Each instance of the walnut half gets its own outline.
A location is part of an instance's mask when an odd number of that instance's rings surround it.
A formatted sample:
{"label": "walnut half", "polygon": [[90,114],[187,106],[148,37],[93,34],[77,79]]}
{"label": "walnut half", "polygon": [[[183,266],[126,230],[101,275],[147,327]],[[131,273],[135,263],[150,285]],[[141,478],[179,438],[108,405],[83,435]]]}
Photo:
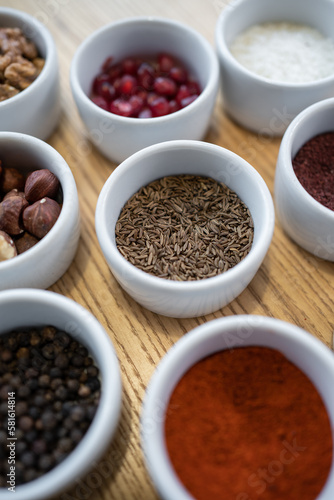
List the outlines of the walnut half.
{"label": "walnut half", "polygon": [[37,49],[34,43],[26,38],[21,29],[17,28],[12,28],[0,27],[0,102],[14,96],[19,92],[27,88],[37,77],[40,73],[45,63],[44,59],[39,56]]}
{"label": "walnut half", "polygon": [[0,84],[0,102],[5,100],[19,93],[19,90],[10,85],[6,83],[7,84]]}

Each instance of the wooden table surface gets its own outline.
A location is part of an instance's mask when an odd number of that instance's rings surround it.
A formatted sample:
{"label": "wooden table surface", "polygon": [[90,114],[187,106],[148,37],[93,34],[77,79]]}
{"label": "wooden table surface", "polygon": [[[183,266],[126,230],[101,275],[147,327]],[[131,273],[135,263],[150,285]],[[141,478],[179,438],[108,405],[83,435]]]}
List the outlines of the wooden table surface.
{"label": "wooden table surface", "polygon": [[[314,257],[294,244],[283,232],[277,220],[272,242],[263,264],[247,289],[229,305],[213,314],[204,317],[180,320],[157,315],[141,307],[122,290],[111,274],[100,249],[95,232],[94,215],[97,199],[102,186],[116,166],[101,155],[91,144],[76,109],[69,85],[70,64],[75,51],[81,42],[95,30],[107,23],[129,16],[144,15],[157,15],[182,21],[199,31],[213,46],[215,24],[220,11],[229,2],[222,0],[111,0],[46,0],[10,0],[1,4],[26,11],[44,23],[53,35],[57,44],[60,66],[62,115],[59,126],[48,141],[68,162],[77,183],[82,217],[82,228],[78,251],[67,273],[50,289],[73,299],[92,312],[106,329],[116,349],[121,368],[123,384],[123,408],[119,427],[115,438],[99,464],[92,464],[92,470],[69,491],[59,496],[59,500],[87,499],[92,500],[152,500],[158,498],[145,469],[139,438],[139,416],[145,389],[157,364],[170,347],[186,332],[198,325],[215,318],[238,314],[257,314],[283,319],[305,329],[331,347],[334,318],[334,306],[332,294],[333,264]],[[281,138],[266,139],[243,129],[235,124],[224,114],[219,96],[209,130],[204,140],[230,149],[250,162],[262,176],[273,194],[275,166]]]}

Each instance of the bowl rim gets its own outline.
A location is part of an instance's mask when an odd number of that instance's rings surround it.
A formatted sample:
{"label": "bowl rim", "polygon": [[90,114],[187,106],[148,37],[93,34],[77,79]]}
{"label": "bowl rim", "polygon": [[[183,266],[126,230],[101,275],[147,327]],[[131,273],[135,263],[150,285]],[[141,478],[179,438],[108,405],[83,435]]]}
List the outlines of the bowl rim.
{"label": "bowl rim", "polygon": [[[283,320],[265,316],[244,314],[223,317],[206,322],[190,330],[173,345],[160,361],[155,369],[147,386],[142,405],[140,417],[140,437],[146,466],[155,486],[164,500],[172,500],[176,497],[180,500],[195,500],[185,488],[176,474],[169,459],[163,436],[163,429],[165,417],[165,411],[168,404],[165,400],[166,388],[168,388],[168,400],[176,385],[189,368],[201,359],[221,350],[239,347],[242,342],[245,346],[261,344],[248,344],[248,337],[243,335],[243,328],[250,325],[255,330],[260,329],[265,339],[262,345],[274,348],[275,342],[272,337],[281,337],[287,341],[302,344],[317,357],[318,362],[324,363],[334,376],[334,359],[332,351],[317,338],[307,331],[298,326]],[[334,488],[334,456],[331,468],[326,484],[330,481],[330,488]],[[224,334],[240,332],[234,344],[229,340],[224,339]],[[332,493],[322,496],[328,486],[324,486],[319,499],[330,500]],[[212,344],[219,336],[224,343],[221,347],[213,346]],[[186,357],[189,352],[193,353],[193,358],[198,361],[185,361]],[[205,350],[207,354],[202,354],[201,347],[206,345],[212,346]],[[182,368],[177,377],[173,376],[178,366]],[[170,389],[170,377],[177,379]],[[265,334],[270,328],[270,335]]]}
{"label": "bowl rim", "polygon": [[20,20],[20,22],[26,23],[29,27],[37,31],[44,41],[46,49],[45,62],[41,72],[38,76],[27,88],[10,98],[0,102],[0,110],[4,110],[6,108],[10,108],[11,105],[19,104],[21,99],[28,99],[31,93],[37,90],[37,85],[48,85],[48,80],[50,73],[54,71],[57,64],[57,54],[55,42],[50,32],[45,25],[44,25],[36,18],[24,11],[23,11],[9,7],[0,7],[0,21],[2,14]]}
{"label": "bowl rim", "polygon": [[[111,174],[103,186],[97,201],[95,216],[95,223],[96,233],[102,250],[108,261],[112,261],[113,265],[118,273],[121,268],[126,276],[133,276],[139,281],[143,281],[157,290],[170,292],[177,291],[208,291],[213,285],[220,286],[234,279],[242,279],[243,271],[251,267],[259,260],[259,256],[263,254],[263,250],[269,248],[274,229],[275,216],[273,201],[266,183],[257,171],[245,160],[231,151],[214,144],[195,140],[173,140],[151,145],[135,153],[122,162]],[[248,170],[257,181],[258,190],[265,207],[265,220],[260,231],[261,235],[257,239],[256,245],[253,244],[250,251],[245,258],[229,270],[214,277],[193,281],[180,281],[164,279],[150,274],[138,268],[125,259],[119,251],[116,245],[109,236],[104,214],[106,201],[111,191],[117,183],[118,177],[122,176],[124,172],[130,172],[141,159],[156,153],[177,149],[200,150],[219,154],[225,158],[237,159],[238,163]]]}
{"label": "bowl rim", "polygon": [[[103,382],[99,406],[91,425],[82,439],[66,459],[41,477],[23,485],[15,486],[15,497],[19,500],[43,500],[67,488],[79,477],[91,469],[107,448],[117,428],[120,416],[122,400],[122,384],[119,364],[115,349],[106,331],[93,314],[74,300],[60,294],[51,291],[23,288],[12,290],[0,291],[0,308],[12,303],[44,306],[66,314],[72,319],[69,323],[69,334],[75,337],[85,345],[85,340],[88,332],[91,338],[90,342],[94,345],[94,354],[91,353],[99,367]],[[1,499],[8,500],[12,497],[12,493],[3,488],[0,492]],[[112,393],[113,404],[110,404],[110,397]],[[0,335],[4,334],[9,330],[3,330]]]}
{"label": "bowl rim", "polygon": [[[334,211],[323,205],[318,201],[303,187],[294,171],[292,163],[292,152],[295,136],[305,125],[308,122],[316,115],[321,115],[321,113],[332,108],[334,115],[334,96],[317,102],[309,106],[300,112],[291,122],[283,135],[279,150],[276,169],[277,168],[281,169],[286,177],[291,186],[295,189],[299,196],[303,198],[304,202],[308,204],[312,210],[316,211],[321,215],[334,220]],[[318,134],[312,135],[308,140],[316,136],[326,132],[321,132]],[[334,134],[334,126],[332,131]]]}
{"label": "bowl rim", "polygon": [[[93,32],[81,42],[73,57],[70,70],[70,81],[73,94],[90,108],[91,112],[95,112],[99,114],[102,119],[110,118],[123,124],[138,123],[142,126],[152,126],[173,119],[175,115],[178,117],[193,111],[195,106],[199,105],[209,97],[215,90],[219,80],[219,64],[214,50],[204,36],[193,28],[182,22],[172,19],[156,16],[134,16],[124,18],[110,23],[101,27]],[[152,24],[155,23],[169,26],[177,30],[183,30],[190,36],[197,39],[199,44],[201,44],[206,52],[210,65],[210,71],[206,85],[201,91],[199,95],[194,101],[184,108],[164,116],[147,118],[125,117],[112,113],[101,108],[92,102],[88,95],[84,92],[78,77],[78,70],[79,60],[89,45],[97,38],[116,27],[128,26],[132,24]]]}
{"label": "bowl rim", "polygon": [[[52,165],[60,165],[63,171],[63,175],[64,179],[59,179],[62,190],[63,198],[60,214],[56,222],[49,232],[30,249],[10,259],[0,262],[0,277],[2,270],[10,270],[12,267],[12,272],[15,272],[15,266],[20,265],[28,265],[30,260],[47,251],[49,245],[56,242],[57,238],[61,236],[63,229],[73,217],[75,208],[80,219],[78,196],[75,180],[71,170],[69,166],[65,160],[56,149],[46,142],[36,137],[17,132],[0,132],[0,145],[3,140],[11,139],[19,144],[23,144],[31,149],[39,148],[45,152],[45,156],[49,158],[53,157]],[[47,168],[45,165],[43,168]]]}
{"label": "bowl rim", "polygon": [[[216,22],[215,35],[215,39],[218,57],[223,65],[229,64],[233,69],[253,80],[258,82],[265,87],[275,90],[279,89],[297,91],[299,90],[325,87],[330,83],[334,83],[334,73],[323,78],[317,80],[306,82],[289,82],[272,80],[249,70],[243,65],[233,56],[225,39],[225,26],[228,24],[230,16],[233,15],[235,9],[241,8],[244,3],[249,3],[249,0],[232,0],[220,13]],[[250,26],[256,26],[255,22]],[[334,3],[333,5],[333,15],[334,13]]]}

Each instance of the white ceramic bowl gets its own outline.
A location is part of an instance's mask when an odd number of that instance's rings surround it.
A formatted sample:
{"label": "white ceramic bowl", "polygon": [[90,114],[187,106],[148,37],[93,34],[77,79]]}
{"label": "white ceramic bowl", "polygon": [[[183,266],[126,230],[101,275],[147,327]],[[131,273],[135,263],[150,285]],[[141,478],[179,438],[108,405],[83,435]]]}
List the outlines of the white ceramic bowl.
{"label": "white ceramic bowl", "polygon": [[293,170],[292,161],[298,151],[308,140],[321,133],[334,131],[334,97],[314,104],[302,111],[293,121],[286,131],[281,142],[276,168],[275,179],[275,205],[279,221],[286,232],[297,244],[316,256],[334,262],[334,212],[317,201],[303,188]]}
{"label": "white ceramic bowl", "polygon": [[[218,61],[214,51],[206,39],[190,27],[173,20],[150,17],[135,17],[118,21],[105,26],[90,35],[79,47],[73,59],[70,77],[73,96],[82,119],[95,146],[108,158],[118,163],[135,152],[145,147],[159,142],[176,139],[202,139],[208,127],[219,85],[219,72]],[[94,77],[100,72],[102,64],[108,56],[113,56],[116,63],[127,56],[140,55],[156,56],[160,52],[168,52],[178,57],[200,83],[202,91],[199,97],[186,108],[166,116],[144,119],[125,117],[112,114],[98,107],[88,97]]]}
{"label": "white ceramic bowl", "polygon": [[[118,424],[121,406],[121,380],[118,360],[112,344],[105,330],[93,315],[74,301],[63,296],[50,291],[27,289],[0,292],[0,312],[1,320],[0,335],[15,329],[22,327],[53,325],[69,334],[88,349],[100,371],[101,381],[101,397],[97,411],[91,424],[85,435],[72,452],[58,465],[40,478],[16,487],[14,495],[17,500],[44,500],[66,489],[84,474],[89,472],[108,446]],[[5,488],[0,488],[0,500],[9,500],[13,497],[13,493]]]}
{"label": "white ceramic bowl", "polygon": [[282,135],[293,118],[306,107],[320,100],[334,96],[334,75],[311,83],[285,83],[275,82],[252,73],[238,62],[232,55],[229,49],[232,41],[241,33],[251,26],[267,22],[280,22],[284,21],[309,25],[328,37],[334,39],[334,26],[332,20],[334,16],[334,3],[330,0],[320,0],[316,2],[312,0],[236,0],[227,5],[221,13],[216,24],[216,48],[220,63],[223,99],[223,105],[228,114],[237,122],[250,130],[268,135]]}
{"label": "white ceramic bowl", "polygon": [[48,29],[36,19],[25,12],[6,7],[0,7],[0,27],[20,27],[27,38],[34,42],[45,62],[42,72],[30,86],[15,96],[0,102],[0,131],[8,131],[19,132],[32,135],[44,140],[50,136],[58,122],[60,113],[59,96],[59,74],[58,61],[55,43]]}
{"label": "white ceramic bowl", "polygon": [[[165,413],[171,394],[184,373],[194,364],[203,358],[218,351],[236,347],[255,345],[277,349],[306,374],[313,383],[322,397],[328,412],[332,428],[334,428],[334,401],[332,395],[332,389],[334,382],[334,357],[332,352],[320,341],[307,332],[291,324],[278,320],[261,316],[239,315],[210,321],[192,330],[178,341],[165,356],[158,366],[148,386],[144,400],[141,417],[141,436],[147,467],[153,481],[160,495],[163,500],[193,500],[176,475],[169,459],[165,446],[164,429]],[[332,500],[334,493],[334,462],[327,482],[317,500]]]}
{"label": "white ceramic bowl", "polygon": [[[254,276],[262,262],[270,245],[274,226],[274,212],[272,199],[266,184],[256,170],[244,160],[230,151],[215,145],[199,141],[170,141],[148,147],[136,153],[126,160],[112,173],[102,189],[98,200],[95,219],[97,236],[105,257],[112,272],[125,291],[146,308],[163,315],[177,317],[188,317],[204,315],[223,307],[243,291]],[[254,221],[254,240],[249,254],[238,264],[226,272],[217,276],[197,281],[174,281],[153,276],[137,268],[126,260],[117,249],[115,241],[115,226],[121,210],[128,199],[143,186],[163,176],[179,174],[191,174],[209,176],[225,184],[237,194],[248,207]]]}
{"label": "white ceramic bowl", "polygon": [[57,221],[48,234],[29,250],[11,259],[0,262],[0,290],[29,287],[36,288],[47,288],[56,282],[65,272],[73,260],[78,244],[80,233],[80,218],[78,196],[75,181],[69,166],[58,152],[44,141],[28,135],[11,132],[0,132],[0,146],[2,163],[4,167],[18,167],[23,173],[38,168],[49,168],[59,179],[63,195],[63,202],[61,212]]}

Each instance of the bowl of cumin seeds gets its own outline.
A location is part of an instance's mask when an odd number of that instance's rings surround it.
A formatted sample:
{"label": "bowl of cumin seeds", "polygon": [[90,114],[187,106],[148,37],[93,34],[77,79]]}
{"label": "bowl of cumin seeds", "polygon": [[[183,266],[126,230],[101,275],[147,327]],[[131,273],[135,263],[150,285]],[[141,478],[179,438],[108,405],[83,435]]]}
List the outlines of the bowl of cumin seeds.
{"label": "bowl of cumin seeds", "polygon": [[225,306],[238,296],[248,285],[260,266],[268,250],[274,230],[274,210],[272,198],[264,181],[257,171],[242,158],[230,151],[219,146],[200,141],[179,140],[160,143],[146,148],[132,155],[117,167],[107,180],[100,193],[95,214],[96,233],[104,256],[114,276],[123,289],[142,306],[156,313],[173,317],[195,317],[211,313]]}

